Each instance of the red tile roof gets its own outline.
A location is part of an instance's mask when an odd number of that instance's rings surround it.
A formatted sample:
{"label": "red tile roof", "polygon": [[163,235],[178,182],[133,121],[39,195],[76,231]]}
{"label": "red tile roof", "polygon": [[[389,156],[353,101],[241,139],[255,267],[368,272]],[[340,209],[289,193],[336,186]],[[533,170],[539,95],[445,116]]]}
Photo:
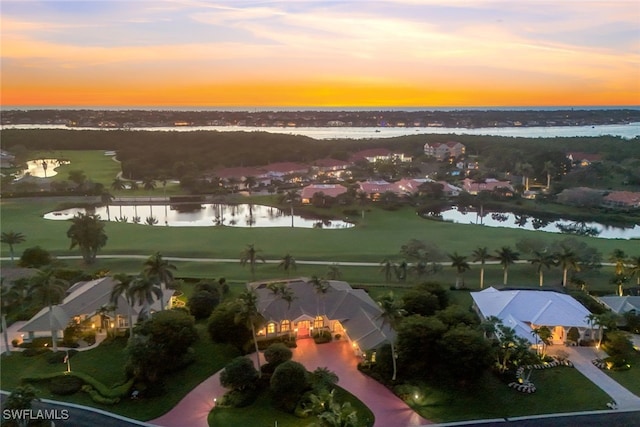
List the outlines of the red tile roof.
{"label": "red tile roof", "polygon": [[347,188],[341,185],[335,184],[313,184],[302,188],[301,199],[311,199],[314,194],[321,192],[326,196],[335,197],[339,195],[347,192]]}

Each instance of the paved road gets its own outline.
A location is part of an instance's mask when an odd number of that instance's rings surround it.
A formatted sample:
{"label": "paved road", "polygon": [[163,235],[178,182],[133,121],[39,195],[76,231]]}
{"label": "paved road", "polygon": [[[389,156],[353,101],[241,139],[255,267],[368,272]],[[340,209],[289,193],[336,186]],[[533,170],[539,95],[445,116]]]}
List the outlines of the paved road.
{"label": "paved road", "polygon": [[513,418],[500,420],[482,421],[473,421],[430,425],[429,427],[451,427],[455,426],[460,427],[509,427],[513,426],[520,427],[636,427],[640,426],[640,412],[636,411],[626,412],[604,411],[600,413],[576,414],[559,414],[547,415],[536,417],[520,418]]}

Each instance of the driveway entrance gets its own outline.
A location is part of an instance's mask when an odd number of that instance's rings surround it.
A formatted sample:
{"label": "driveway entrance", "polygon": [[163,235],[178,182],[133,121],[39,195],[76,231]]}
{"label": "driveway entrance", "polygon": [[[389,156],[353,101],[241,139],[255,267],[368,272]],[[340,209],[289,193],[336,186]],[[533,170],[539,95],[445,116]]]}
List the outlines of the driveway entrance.
{"label": "driveway entrance", "polygon": [[405,403],[384,386],[376,381],[357,370],[358,359],[347,341],[335,341],[323,344],[317,344],[311,339],[301,339],[297,341],[298,347],[293,349],[293,360],[303,364],[310,372],[319,367],[326,367],[338,375],[339,379],[338,384],[364,402],[375,415],[375,427],[398,427],[417,426],[431,423],[416,413]]}

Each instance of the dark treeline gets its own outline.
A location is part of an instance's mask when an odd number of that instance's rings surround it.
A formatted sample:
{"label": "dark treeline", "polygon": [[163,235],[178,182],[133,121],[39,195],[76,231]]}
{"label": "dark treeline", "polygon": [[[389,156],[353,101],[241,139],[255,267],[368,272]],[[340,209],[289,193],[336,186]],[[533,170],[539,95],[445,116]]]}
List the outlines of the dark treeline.
{"label": "dark treeline", "polygon": [[496,170],[509,170],[517,162],[526,161],[537,163],[535,159],[559,158],[569,151],[577,151],[601,154],[605,160],[617,161],[640,158],[640,143],[639,139],[627,140],[615,137],[531,138],[461,135],[414,135],[399,137],[362,140],[315,140],[309,137],[261,132],[219,132],[215,131],[163,132],[114,130],[108,131],[84,130],[21,130],[10,129],[1,131],[2,147],[19,155],[31,151],[80,150],[115,150],[127,177],[161,176],[172,177],[180,175],[179,170],[189,169],[193,173],[213,170],[219,167],[250,166],[259,166],[274,162],[288,161],[309,163],[317,159],[329,157],[346,161],[350,154],[363,149],[383,147],[417,157],[423,155],[423,147],[426,142],[445,142],[453,139],[467,145],[467,155],[479,155]]}

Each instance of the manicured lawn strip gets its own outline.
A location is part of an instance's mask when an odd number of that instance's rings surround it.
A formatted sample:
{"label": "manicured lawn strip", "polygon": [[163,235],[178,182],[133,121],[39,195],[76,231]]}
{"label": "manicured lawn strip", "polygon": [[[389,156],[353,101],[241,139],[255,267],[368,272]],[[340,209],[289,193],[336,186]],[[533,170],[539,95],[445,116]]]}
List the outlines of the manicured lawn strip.
{"label": "manicured lawn strip", "polygon": [[[273,427],[277,421],[278,427],[306,427],[314,424],[315,417],[303,418],[299,418],[291,414],[274,409],[270,400],[269,393],[265,390],[253,404],[248,407],[240,408],[217,408],[211,411],[208,417],[209,425],[224,427],[249,426],[254,427]],[[343,389],[336,386],[336,401],[341,402],[350,402],[353,408],[357,410],[359,425],[364,427],[373,425],[373,413],[357,398]]]}
{"label": "manicured lawn strip", "polygon": [[82,170],[90,181],[104,184],[107,189],[116,176],[121,170],[120,163],[113,160],[111,156],[105,156],[104,151],[96,150],[86,150],[82,151],[70,150],[57,150],[55,151],[44,151],[36,152],[29,158],[51,158],[69,160],[70,163],[56,167],[57,174],[51,178],[55,181],[68,181],[69,172],[73,170]]}
{"label": "manicured lawn strip", "polygon": [[[97,404],[86,394],[80,392],[70,396],[57,396],[50,393],[45,384],[39,383],[34,384],[41,398],[70,402],[102,409],[139,420],[147,420],[156,418],[168,411],[196,386],[222,368],[234,357],[238,355],[237,350],[225,345],[213,344],[207,336],[206,325],[198,323],[197,327],[201,338],[194,346],[196,361],[182,370],[170,374],[165,383],[166,393],[159,397],[136,400],[123,399],[119,404],[111,406]],[[95,349],[79,353],[71,359],[71,371],[81,371],[87,373],[111,388],[125,381],[124,371],[125,357],[123,343],[117,342],[106,346],[100,345]],[[56,372],[64,372],[66,366],[58,364],[51,365],[46,362],[45,355],[29,358],[15,352],[10,357],[2,356],[1,389],[10,391],[20,384],[20,378],[29,377]]]}
{"label": "manicured lawn strip", "polygon": [[634,353],[627,359],[629,364],[631,365],[631,369],[624,371],[620,371],[604,370],[610,377],[636,395],[640,397],[640,351],[634,351]]}
{"label": "manicured lawn strip", "polygon": [[524,394],[508,387],[489,372],[475,385],[462,389],[435,388],[421,384],[415,389],[419,391],[419,400],[407,402],[425,418],[437,422],[448,422],[478,419],[498,418],[529,415],[606,409],[606,404],[610,399],[607,395],[573,368],[560,367],[546,370],[534,371],[530,379],[535,383],[537,390],[534,394]]}

